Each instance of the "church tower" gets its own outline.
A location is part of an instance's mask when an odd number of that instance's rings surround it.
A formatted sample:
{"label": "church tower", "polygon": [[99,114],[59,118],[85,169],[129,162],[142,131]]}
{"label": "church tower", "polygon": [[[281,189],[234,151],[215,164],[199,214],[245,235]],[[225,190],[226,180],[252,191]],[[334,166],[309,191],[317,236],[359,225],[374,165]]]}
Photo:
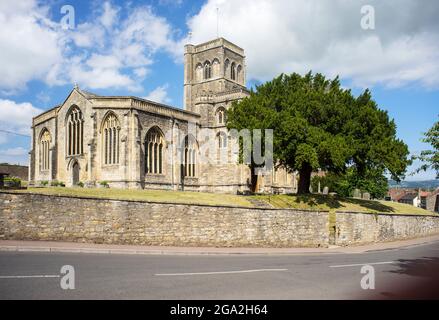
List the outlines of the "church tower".
{"label": "church tower", "polygon": [[222,102],[227,103],[237,98],[241,98],[248,94],[245,84],[246,80],[245,59],[244,50],[236,45],[223,38],[220,38],[197,45],[193,45],[189,44],[185,46],[184,61],[184,109],[193,112],[200,113],[202,117],[202,125],[210,125],[214,105]]}

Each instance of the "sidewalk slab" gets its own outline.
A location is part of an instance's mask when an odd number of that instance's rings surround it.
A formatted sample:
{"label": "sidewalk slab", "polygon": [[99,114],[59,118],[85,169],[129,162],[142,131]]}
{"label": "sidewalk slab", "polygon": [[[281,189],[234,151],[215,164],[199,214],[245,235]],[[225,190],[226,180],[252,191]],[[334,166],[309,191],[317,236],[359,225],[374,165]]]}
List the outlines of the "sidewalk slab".
{"label": "sidewalk slab", "polygon": [[310,255],[333,254],[359,254],[369,252],[402,248],[426,244],[434,242],[439,242],[439,235],[414,239],[372,244],[360,246],[345,247],[331,246],[328,248],[237,248],[203,247],[178,247],[156,246],[128,245],[99,244],[87,243],[64,242],[48,241],[28,241],[6,240],[0,240],[0,251],[17,252],[43,252],[66,253],[119,254],[160,255]]}

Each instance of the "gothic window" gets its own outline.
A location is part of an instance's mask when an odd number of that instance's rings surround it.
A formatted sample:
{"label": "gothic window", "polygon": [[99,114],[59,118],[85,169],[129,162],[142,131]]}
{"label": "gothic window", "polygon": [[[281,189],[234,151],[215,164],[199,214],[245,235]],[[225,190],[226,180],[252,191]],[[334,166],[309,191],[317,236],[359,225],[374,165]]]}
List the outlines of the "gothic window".
{"label": "gothic window", "polygon": [[216,77],[220,76],[220,64],[218,59],[216,58],[215,58],[212,63],[212,73],[213,77]]}
{"label": "gothic window", "polygon": [[40,169],[41,171],[45,171],[49,170],[50,166],[50,159],[49,155],[50,153],[50,149],[51,137],[49,131],[46,129],[44,129],[41,135],[40,142],[40,149],[39,147],[40,153]]}
{"label": "gothic window", "polygon": [[103,152],[104,164],[119,164],[120,145],[119,147],[120,141],[120,127],[119,122],[115,114],[109,113],[106,117],[103,123],[102,135],[103,141]]}
{"label": "gothic window", "polygon": [[236,80],[236,65],[234,61],[231,65],[231,78],[232,80]]}
{"label": "gothic window", "polygon": [[212,69],[211,65],[209,61],[206,61],[204,65],[204,79],[210,79],[212,74]]}
{"label": "gothic window", "polygon": [[195,78],[196,76],[196,81],[200,81],[203,80],[203,66],[199,63],[196,68],[195,74],[196,72]]}
{"label": "gothic window", "polygon": [[242,66],[240,65],[239,64],[236,70],[236,78],[238,82],[242,83],[243,81],[243,77]]}
{"label": "gothic window", "polygon": [[161,132],[157,127],[152,127],[148,132],[146,136],[145,143],[145,174],[163,174],[163,160],[164,144],[164,140],[163,136]]}
{"label": "gothic window", "polygon": [[219,107],[221,108],[218,108],[217,113],[217,120],[218,124],[224,124],[225,122],[225,109],[223,107]]}
{"label": "gothic window", "polygon": [[226,59],[224,63],[224,75],[226,78],[228,74],[228,70],[230,62],[229,59]]}
{"label": "gothic window", "polygon": [[221,148],[226,148],[227,146],[227,134],[224,132],[220,132],[217,134],[218,142],[218,146],[221,150]]}
{"label": "gothic window", "polygon": [[78,107],[74,106],[71,110],[68,116],[67,121],[67,155],[69,156],[83,154],[83,117],[82,113]]}
{"label": "gothic window", "polygon": [[185,176],[190,177],[195,177],[196,175],[196,143],[195,139],[191,136],[186,136],[184,146],[184,170]]}

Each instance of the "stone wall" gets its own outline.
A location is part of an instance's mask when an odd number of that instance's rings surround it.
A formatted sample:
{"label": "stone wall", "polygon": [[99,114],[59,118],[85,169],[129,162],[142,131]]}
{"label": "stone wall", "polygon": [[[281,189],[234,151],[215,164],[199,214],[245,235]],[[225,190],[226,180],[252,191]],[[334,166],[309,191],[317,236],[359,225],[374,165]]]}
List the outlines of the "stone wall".
{"label": "stone wall", "polygon": [[[157,245],[172,246],[272,247],[327,247],[330,241],[328,212],[281,209],[248,208],[240,207],[178,204],[131,201],[25,194],[2,191],[0,195],[0,239],[29,240],[53,240],[98,243]],[[370,214],[350,212],[336,212],[336,226],[335,239],[331,237],[331,243],[341,246],[400,240],[439,234],[439,215],[423,216],[410,215]]]}
{"label": "stone wall", "polygon": [[10,178],[11,177],[16,177],[21,179],[22,180],[27,181],[29,180],[28,175],[29,167],[27,166],[16,165],[8,164],[1,164],[0,167],[0,173],[8,173]]}
{"label": "stone wall", "polygon": [[0,239],[31,240],[51,240],[100,243],[181,246],[222,246],[245,247],[322,247],[328,246],[328,212],[299,211],[295,210],[192,205],[156,203],[133,201],[121,201],[85,198],[76,198],[30,194],[19,194],[0,192]]}
{"label": "stone wall", "polygon": [[439,234],[439,216],[400,215],[394,214],[369,214],[350,212],[336,212],[336,229],[335,244],[340,246],[355,245],[370,243],[391,241],[407,239]]}

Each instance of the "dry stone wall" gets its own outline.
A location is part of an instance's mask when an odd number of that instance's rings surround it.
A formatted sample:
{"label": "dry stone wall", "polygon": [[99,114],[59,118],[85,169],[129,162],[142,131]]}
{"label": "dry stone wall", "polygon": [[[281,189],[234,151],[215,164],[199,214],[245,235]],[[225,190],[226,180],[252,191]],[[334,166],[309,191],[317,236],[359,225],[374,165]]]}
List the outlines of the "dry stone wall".
{"label": "dry stone wall", "polygon": [[277,209],[268,209],[159,203],[51,196],[32,194],[2,193],[0,195],[0,239],[31,240],[51,240],[102,243],[181,246],[266,247],[323,247],[328,245],[328,212],[301,211]]}

